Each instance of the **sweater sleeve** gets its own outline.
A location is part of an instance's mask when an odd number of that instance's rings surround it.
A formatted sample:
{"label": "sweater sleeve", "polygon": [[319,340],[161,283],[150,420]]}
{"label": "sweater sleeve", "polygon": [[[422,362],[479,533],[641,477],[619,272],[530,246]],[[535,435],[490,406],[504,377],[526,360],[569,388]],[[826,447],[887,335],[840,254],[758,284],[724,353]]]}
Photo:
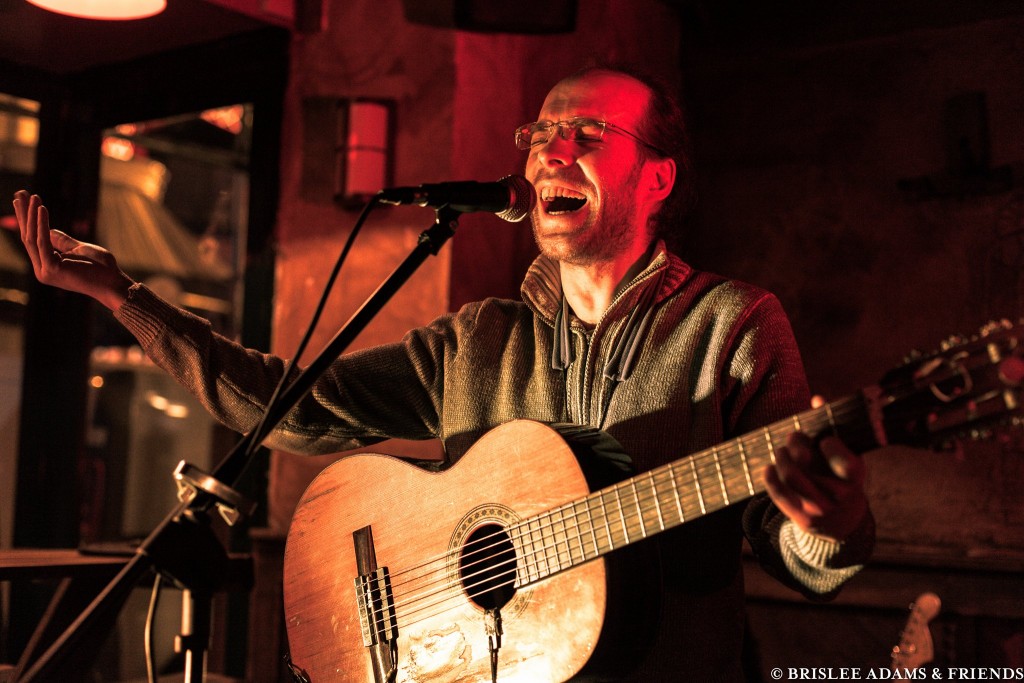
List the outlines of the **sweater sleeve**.
{"label": "sweater sleeve", "polygon": [[[727,393],[731,397],[727,412],[728,426],[733,435],[739,435],[807,409],[809,405],[809,393],[800,356],[789,322],[776,297],[766,294],[757,303],[741,323],[736,335],[727,375],[732,385]],[[869,511],[860,527],[841,543],[815,536],[800,529],[779,510],[766,494],[760,494],[749,501],[744,517],[744,529],[747,539],[765,570],[787,585],[812,598],[832,597],[845,582],[859,571],[870,555],[874,542],[874,521]]]}
{"label": "sweater sleeve", "polygon": [[[443,318],[433,325],[409,333],[401,342],[347,354],[334,361],[309,392],[286,416],[266,441],[268,446],[298,453],[315,454],[335,452],[373,443],[388,438],[424,439],[437,435],[439,419],[439,387],[442,380],[443,359],[451,333]],[[244,433],[256,426],[287,364],[285,360],[244,347],[214,332],[209,322],[160,299],[144,285],[135,285],[115,317],[136,337],[148,357],[194,395],[214,417],[233,430]],[[301,371],[295,367],[292,379]]]}

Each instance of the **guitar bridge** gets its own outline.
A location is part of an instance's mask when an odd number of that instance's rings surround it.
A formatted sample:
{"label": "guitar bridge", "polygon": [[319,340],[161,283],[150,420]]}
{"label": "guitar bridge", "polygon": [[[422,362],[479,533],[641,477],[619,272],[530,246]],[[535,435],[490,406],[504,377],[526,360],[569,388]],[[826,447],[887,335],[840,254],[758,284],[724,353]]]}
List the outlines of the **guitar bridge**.
{"label": "guitar bridge", "polygon": [[389,573],[387,567],[380,567],[367,574],[361,575],[355,578],[355,584],[363,641],[366,648],[395,641],[399,636]]}

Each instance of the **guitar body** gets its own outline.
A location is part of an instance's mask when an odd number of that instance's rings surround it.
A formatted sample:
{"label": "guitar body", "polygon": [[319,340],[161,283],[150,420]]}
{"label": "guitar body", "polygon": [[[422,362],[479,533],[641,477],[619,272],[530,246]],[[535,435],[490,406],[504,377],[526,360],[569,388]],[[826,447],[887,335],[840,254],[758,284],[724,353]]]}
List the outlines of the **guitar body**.
{"label": "guitar body", "polygon": [[[573,452],[554,430],[534,422],[510,422],[488,433],[449,470],[434,474],[388,456],[358,455],[341,460],[321,473],[304,493],[291,524],[285,555],[284,603],[292,662],[313,681],[374,681],[368,650],[363,643],[354,580],[358,573],[352,533],[369,525],[378,566],[387,566],[392,577],[398,624],[397,681],[476,682],[492,679],[484,609],[471,599],[459,576],[459,549],[474,530],[490,525],[505,526],[588,494],[589,489]],[[533,683],[567,680],[583,667],[596,649],[606,612],[606,571],[603,559],[573,567],[517,591],[500,610],[503,630],[498,658],[498,681]]]}

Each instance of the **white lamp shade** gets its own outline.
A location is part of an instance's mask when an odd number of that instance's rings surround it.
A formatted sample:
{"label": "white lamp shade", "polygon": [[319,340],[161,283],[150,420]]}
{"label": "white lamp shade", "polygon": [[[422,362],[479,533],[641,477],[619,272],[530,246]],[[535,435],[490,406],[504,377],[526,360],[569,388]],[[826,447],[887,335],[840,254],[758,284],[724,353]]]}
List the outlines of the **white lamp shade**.
{"label": "white lamp shade", "polygon": [[166,0],[28,0],[31,4],[50,11],[74,17],[105,20],[122,20],[141,19],[155,15],[163,11],[166,7]]}

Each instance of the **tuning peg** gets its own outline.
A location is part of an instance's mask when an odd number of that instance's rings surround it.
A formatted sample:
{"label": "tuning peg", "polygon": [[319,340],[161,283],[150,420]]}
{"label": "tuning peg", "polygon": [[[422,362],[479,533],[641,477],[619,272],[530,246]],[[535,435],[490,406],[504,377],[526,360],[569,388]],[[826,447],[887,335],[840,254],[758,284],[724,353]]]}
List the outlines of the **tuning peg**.
{"label": "tuning peg", "polygon": [[941,351],[947,351],[955,347],[961,346],[967,343],[968,339],[962,335],[951,335],[951,336],[942,342],[941,341],[940,347]]}
{"label": "tuning peg", "polygon": [[906,365],[917,362],[924,356],[923,352],[917,349],[913,349],[904,356],[903,363]]}

